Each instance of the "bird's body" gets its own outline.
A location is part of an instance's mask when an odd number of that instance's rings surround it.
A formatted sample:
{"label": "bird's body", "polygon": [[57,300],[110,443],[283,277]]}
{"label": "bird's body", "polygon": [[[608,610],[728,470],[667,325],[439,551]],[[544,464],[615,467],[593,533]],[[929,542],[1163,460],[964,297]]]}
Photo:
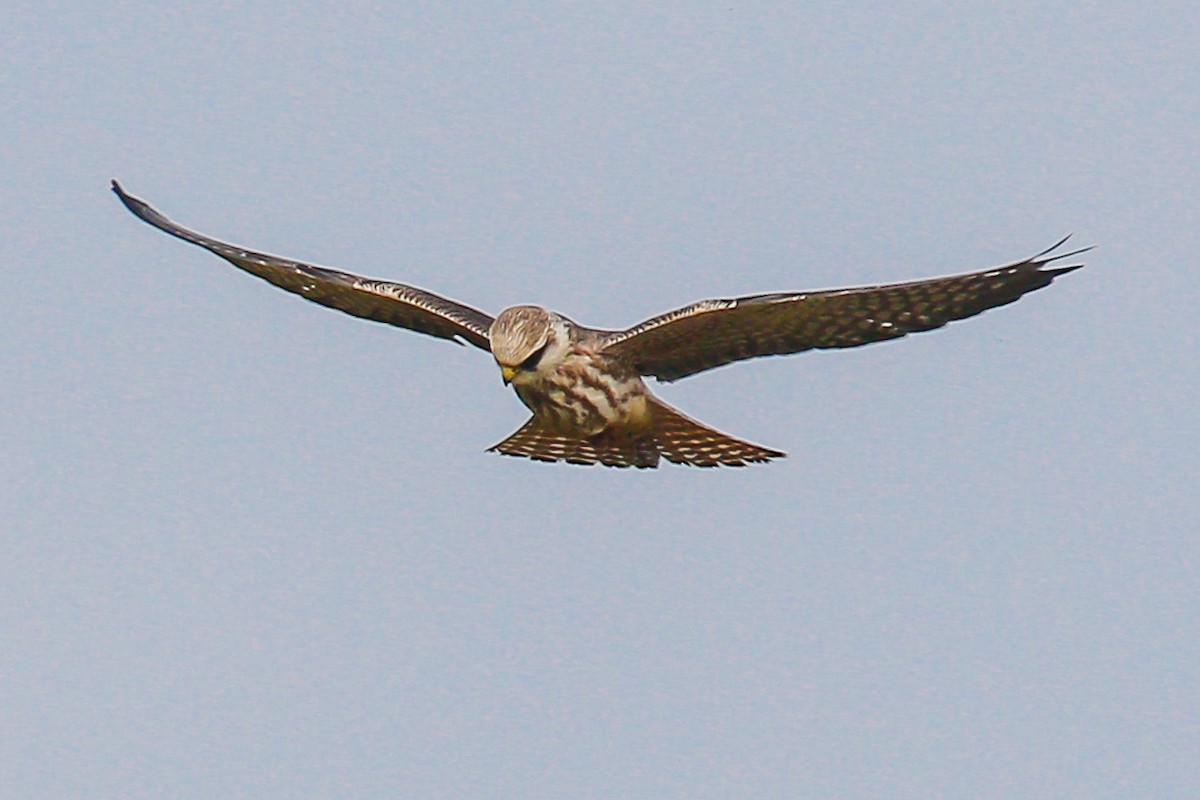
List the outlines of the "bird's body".
{"label": "bird's body", "polygon": [[932,329],[1014,301],[1080,265],[1042,269],[1048,263],[1083,251],[1049,256],[1063,241],[1032,258],[981,272],[894,285],[701,301],[621,331],[587,328],[540,306],[515,306],[495,317],[416,287],[371,279],[239,248],[181,227],[121,189],[114,180],[113,189],[132,213],[163,231],[214,252],[240,268],[304,298],[358,316],[449,339],[459,339],[491,352],[503,375],[533,415],[518,431],[492,448],[500,453],[547,461],[616,466],[656,467],[661,459],[698,466],[737,466],[779,458],[785,454],[726,435],[687,417],[655,396],[642,378],[648,375],[667,382],[745,358],[802,352],[809,349],[853,347]]}
{"label": "bird's body", "polygon": [[671,461],[699,466],[738,465],[783,457],[783,453],[744,442],[691,420],[653,395],[638,372],[627,362],[606,352],[604,333],[577,325],[569,319],[536,306],[519,306],[502,311],[488,330],[491,348],[506,382],[511,382],[519,398],[534,414],[526,425],[492,449],[505,454],[582,464],[599,463],[609,466],[655,467],[662,456]]}
{"label": "bird's body", "polygon": [[534,362],[524,364],[529,358],[507,363],[492,349],[503,372],[509,369],[514,390],[523,403],[549,427],[564,432],[574,432],[590,437],[614,425],[637,426],[646,422],[648,389],[638,374],[626,365],[605,355],[595,336],[589,336],[586,330],[559,315],[534,307],[520,306],[502,312],[490,329],[490,338],[494,344],[502,341],[509,329],[506,325],[511,319],[532,316],[548,318],[549,347],[536,346],[533,352],[539,356]]}

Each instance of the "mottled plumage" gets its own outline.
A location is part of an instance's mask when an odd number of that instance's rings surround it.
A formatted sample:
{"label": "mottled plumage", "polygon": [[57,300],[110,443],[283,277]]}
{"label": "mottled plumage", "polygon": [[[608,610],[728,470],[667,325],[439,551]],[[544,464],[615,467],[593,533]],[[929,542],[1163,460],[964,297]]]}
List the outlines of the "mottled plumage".
{"label": "mottled plumage", "polygon": [[817,349],[854,347],[933,329],[1014,301],[1083,265],[1043,268],[1088,248],[1051,256],[1067,239],[1028,259],[975,273],[888,285],[798,293],[778,293],[702,301],[659,316],[622,331],[590,329],[538,306],[515,306],[495,317],[416,287],[371,279],[240,248],[180,227],[142,201],[127,194],[113,180],[113,190],[132,213],[165,232],[213,252],[242,269],[288,291],[349,314],[448,339],[464,341],[491,352],[505,379],[533,415],[523,427],[491,450],[538,460],[626,467],[656,467],[661,457],[680,464],[739,466],[781,457],[785,454],[731,437],[687,417],[652,394],[642,376],[671,381],[740,360]]}

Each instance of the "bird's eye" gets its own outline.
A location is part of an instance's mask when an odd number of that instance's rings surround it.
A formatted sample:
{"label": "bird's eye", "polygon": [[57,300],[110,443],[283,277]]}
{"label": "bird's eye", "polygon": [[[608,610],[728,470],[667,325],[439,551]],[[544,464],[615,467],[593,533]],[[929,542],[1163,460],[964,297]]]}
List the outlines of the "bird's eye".
{"label": "bird's eye", "polygon": [[537,366],[548,347],[550,341],[548,341],[522,362],[519,368],[522,370],[531,371],[535,370]]}

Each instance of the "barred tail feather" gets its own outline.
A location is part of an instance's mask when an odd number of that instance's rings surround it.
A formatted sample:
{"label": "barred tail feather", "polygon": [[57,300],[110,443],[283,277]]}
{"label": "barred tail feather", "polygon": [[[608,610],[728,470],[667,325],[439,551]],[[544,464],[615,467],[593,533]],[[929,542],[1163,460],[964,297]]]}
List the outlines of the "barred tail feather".
{"label": "barred tail feather", "polygon": [[489,450],[512,456],[524,457],[547,462],[565,461],[572,464],[587,465],[600,463],[606,466],[622,467],[655,468],[659,462],[659,452],[653,437],[648,431],[634,432],[628,429],[611,429],[587,438],[573,437],[552,428],[533,416],[515,433]]}
{"label": "barred tail feather", "polygon": [[611,428],[591,437],[573,437],[545,424],[534,415],[518,431],[490,449],[501,454],[551,462],[561,461],[583,465],[600,463],[606,466],[648,468],[657,467],[661,456],[674,463],[704,467],[745,465],[785,457],[783,453],[740,440],[703,425],[655,398],[649,398],[651,415],[650,424],[639,427]]}
{"label": "barred tail feather", "polygon": [[706,426],[654,397],[650,399],[654,421],[653,431],[661,456],[674,463],[705,467],[724,466],[744,466],[751,463],[763,463],[775,458],[785,457],[784,453],[738,439]]}

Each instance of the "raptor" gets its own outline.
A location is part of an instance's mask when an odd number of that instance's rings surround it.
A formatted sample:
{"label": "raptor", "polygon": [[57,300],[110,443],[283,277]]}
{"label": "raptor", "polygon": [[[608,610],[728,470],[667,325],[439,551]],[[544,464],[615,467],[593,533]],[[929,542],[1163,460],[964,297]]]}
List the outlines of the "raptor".
{"label": "raptor", "polygon": [[478,347],[492,354],[503,377],[533,414],[519,430],[490,449],[503,454],[544,461],[645,468],[657,467],[661,460],[697,466],[739,466],[784,457],[784,453],[722,433],[683,414],[653,394],[643,378],[672,381],[741,360],[821,349],[855,347],[934,329],[1014,301],[1082,265],[1050,266],[1091,248],[1055,254],[1067,238],[1030,258],[972,273],[895,284],[805,292],[784,292],[699,301],[623,330],[592,329],[539,306],[523,305],[505,309],[497,317],[414,286],[374,279],[249,250],[204,235],[174,223],[145,202],[130,195],[114,180],[111,188],[134,215],[166,233],[206,249],[247,272],[306,299],[355,316]]}

